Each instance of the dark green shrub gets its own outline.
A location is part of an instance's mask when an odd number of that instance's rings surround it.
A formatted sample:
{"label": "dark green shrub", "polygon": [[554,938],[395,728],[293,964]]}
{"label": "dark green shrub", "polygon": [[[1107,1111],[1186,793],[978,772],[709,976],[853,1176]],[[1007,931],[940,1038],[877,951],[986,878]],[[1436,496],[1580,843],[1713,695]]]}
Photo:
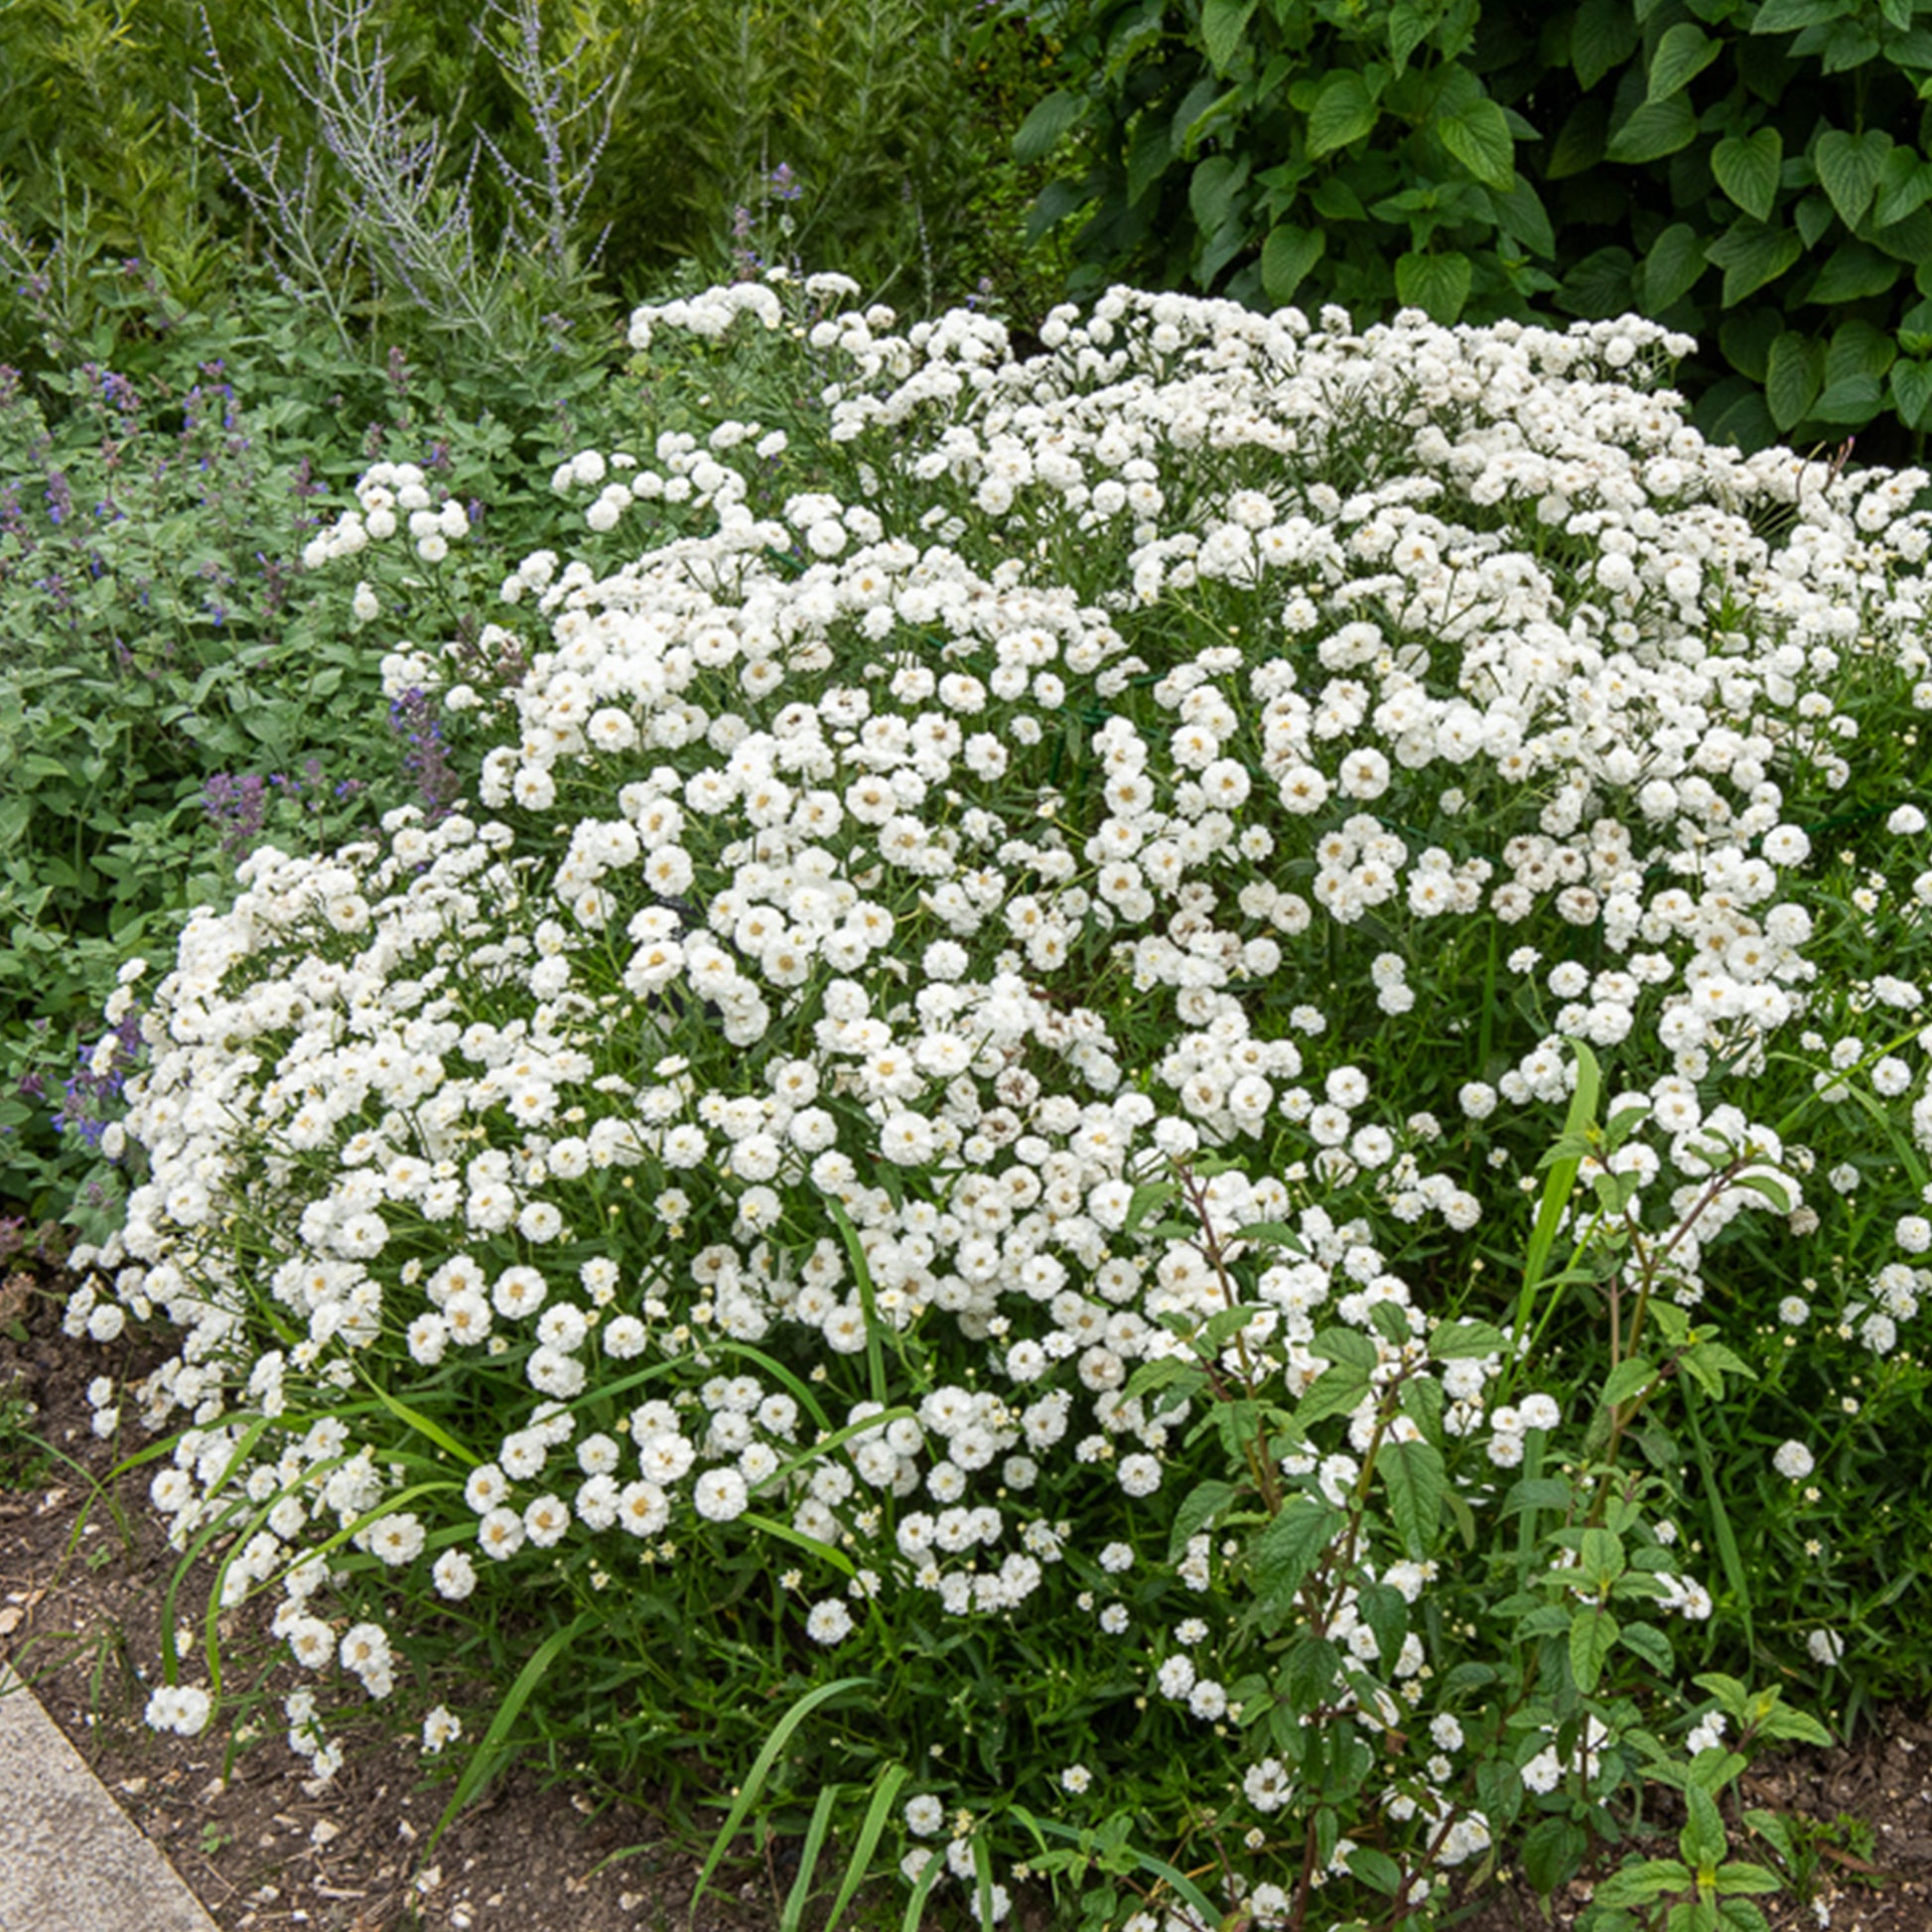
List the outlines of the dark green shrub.
{"label": "dark green shrub", "polygon": [[1033,110],[1014,143],[1020,158],[1078,157],[1035,207],[1036,228],[1079,217],[1074,250],[1087,285],[1127,276],[1218,290],[1255,303],[1334,301],[1366,315],[1414,304],[1443,322],[1557,312],[1594,319],[1634,310],[1699,338],[1704,355],[1684,372],[1706,430],[1755,447],[1778,437],[1803,444],[1871,429],[1860,454],[1902,455],[1932,418],[1932,160],[1922,94],[1932,90],[1932,8],[1917,0],[1582,0],[1545,9],[1476,0],[1066,0],[1034,12],[1061,40],[1060,86]]}

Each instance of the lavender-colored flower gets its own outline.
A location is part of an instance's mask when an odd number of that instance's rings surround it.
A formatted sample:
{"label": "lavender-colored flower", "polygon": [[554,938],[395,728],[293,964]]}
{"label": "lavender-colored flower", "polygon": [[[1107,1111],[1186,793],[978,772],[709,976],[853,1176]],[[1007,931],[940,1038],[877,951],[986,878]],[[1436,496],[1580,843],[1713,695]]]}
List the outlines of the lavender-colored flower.
{"label": "lavender-colored flower", "polygon": [[432,822],[449,813],[460,792],[460,782],[448,762],[446,744],[430,698],[420,689],[412,686],[391,704],[390,728],[407,743],[403,765],[415,780]]}
{"label": "lavender-colored flower", "polygon": [[259,773],[232,774],[221,772],[211,775],[204,787],[204,811],[219,832],[221,852],[235,862],[246,856],[265,823],[268,797],[266,784]]}

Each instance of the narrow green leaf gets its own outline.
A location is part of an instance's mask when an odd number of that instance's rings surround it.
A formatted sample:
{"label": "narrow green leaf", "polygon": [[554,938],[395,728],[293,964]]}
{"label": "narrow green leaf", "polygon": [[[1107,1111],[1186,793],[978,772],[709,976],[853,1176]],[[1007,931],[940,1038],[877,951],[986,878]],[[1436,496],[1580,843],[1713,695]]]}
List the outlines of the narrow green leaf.
{"label": "narrow green leaf", "polygon": [[1269,300],[1279,306],[1290,304],[1305,278],[1325,253],[1326,237],[1321,230],[1304,228],[1283,222],[1272,229],[1263,245],[1261,256],[1262,283]]}
{"label": "narrow green leaf", "polygon": [[1760,222],[1768,220],[1780,186],[1783,145],[1778,129],[1764,126],[1747,138],[1730,137],[1717,143],[1711,154],[1712,169],[1720,188],[1732,202]]}
{"label": "narrow green leaf", "polygon": [[1680,1857],[1692,1867],[1714,1867],[1723,1860],[1727,1847],[1727,1839],[1718,1807],[1711,1793],[1694,1783],[1688,1783],[1684,1795],[1688,1817],[1679,1839]]}
{"label": "narrow green leaf", "polygon": [[885,1767],[875,1785],[873,1794],[839,1889],[825,1923],[835,1927],[844,1922],[843,1914],[870,1870],[874,1854],[887,1825],[893,1817],[897,1794],[909,1777],[909,1770],[904,1765],[894,1763]]}
{"label": "narrow green leaf", "polygon": [[1237,1492],[1233,1484],[1220,1479],[1207,1479],[1197,1484],[1187,1494],[1175,1510],[1170,1541],[1169,1561],[1171,1565],[1178,1562],[1188,1541],[1196,1534],[1209,1526],[1234,1499]]}
{"label": "narrow green leaf", "polygon": [[1721,56],[1723,44],[1711,38],[1694,22],[1684,21],[1667,29],[1659,39],[1648,69],[1646,100],[1655,104],[1675,95]]}

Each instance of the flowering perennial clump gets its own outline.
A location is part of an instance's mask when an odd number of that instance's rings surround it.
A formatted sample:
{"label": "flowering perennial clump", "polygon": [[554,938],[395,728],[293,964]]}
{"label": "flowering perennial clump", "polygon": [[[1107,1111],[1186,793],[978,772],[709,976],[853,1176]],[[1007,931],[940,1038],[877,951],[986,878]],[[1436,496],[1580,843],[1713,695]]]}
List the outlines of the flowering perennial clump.
{"label": "flowering perennial clump", "polygon": [[[439,649],[400,644],[384,667],[393,702],[484,713],[496,735],[464,806],[391,813],[380,839],[309,861],[258,848],[231,906],[199,914],[151,998],[127,1130],[147,1173],[69,1317],[77,1332],[115,1303],[181,1329],[180,1351],[122,1397],[176,1444],[152,1490],[183,1549],[220,1523],[224,1602],[272,1590],[276,1633],[321,1686],[396,1698],[405,1658],[492,1628],[550,1633],[594,1605],[558,1700],[585,1693],[582,1750],[608,1765],[679,1732],[661,1651],[799,1687],[877,1670],[868,1717],[829,1702],[797,1735],[827,1780],[898,1769],[902,1871],[1000,1910],[1032,1838],[1005,1813],[1096,1820],[1133,1779],[1142,1836],[1215,1834],[1211,1906],[1299,1924],[1311,1886],[1363,1884],[1406,1911],[1560,1784],[1607,1792],[1660,1716],[1607,1665],[1619,1590],[1641,1593],[1644,1672],[1715,1608],[1703,1560],[1621,1503],[1544,1555],[1529,1587],[1603,1639],[1554,1704],[1500,1698],[1511,1482],[1604,1448],[1597,1399],[1540,1351],[1595,1333],[1557,1289],[1517,1296],[1544,1151],[1599,1061],[1612,1132],[1578,1150],[1558,1256],[1610,1249],[1611,1359],[1823,1328],[1864,1362],[1888,1356],[1929,1287],[1917,1162],[1932,1146],[1919,987],[1900,976],[1932,893],[1920,813],[1894,809],[1869,867],[1821,866],[1820,827],[1867,756],[1863,720],[1926,704],[1924,481],[1715,449],[1688,428],[1659,371],[1689,345],[1644,323],[1445,331],[1408,312],[1384,328],[1123,291],[1049,317],[1031,361],[982,314],[909,328],[822,277],[801,294],[749,282],[636,316],[633,347],[703,355],[763,329],[816,372],[819,425],[738,419],[566,463],[553,482],[576,531],[502,584],[491,647],[529,666],[512,687],[477,689]],[[392,542],[434,567],[466,527],[387,468],[310,554],[371,574]],[[1796,1296],[1876,1118],[1912,1160],[1858,1169],[1861,1247]],[[1819,945],[1875,927],[1895,921],[1862,977],[1821,976]],[[290,1738],[327,1771],[339,1746],[306,1691]],[[1615,1448],[1661,1387],[1630,1377],[1605,1412]],[[618,1697],[674,1714],[637,1738],[597,1720]],[[1753,1241],[1796,1258],[1770,1289],[1736,1260]],[[412,1718],[435,1752],[466,1728],[442,1703]],[[1202,1921],[1169,1889],[1135,1923]],[[1815,1461],[1796,1439],[1768,1459],[1795,1482]],[[160,1724],[207,1713],[157,1693]],[[1345,1772],[1355,1808],[1316,1813]]]}

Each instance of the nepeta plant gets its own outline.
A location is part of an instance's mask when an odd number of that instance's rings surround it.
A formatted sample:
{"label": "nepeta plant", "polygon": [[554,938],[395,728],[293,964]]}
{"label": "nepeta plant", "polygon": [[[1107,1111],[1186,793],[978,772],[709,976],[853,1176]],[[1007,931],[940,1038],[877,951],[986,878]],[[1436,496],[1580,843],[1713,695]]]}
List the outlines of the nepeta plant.
{"label": "nepeta plant", "polygon": [[[441,1750],[472,1740],[455,1803],[526,1735],[616,1788],[703,1761],[733,1799],[725,1839],[759,1806],[847,1847],[834,1919],[869,1872],[989,1923],[1030,1883],[1087,1925],[1429,1925],[1454,1887],[1509,1855],[1549,1887],[1595,1863],[1658,1783],[1682,1795],[1681,1855],[1617,1878],[1596,1923],[1688,1893],[1747,1927],[1769,1871],[1730,1858],[1716,1801],[1764,1740],[1824,1733],[1727,1664],[1764,1651],[1808,1687],[1843,1656],[1833,1624],[1882,1614],[1822,1553],[1781,1576],[1739,1554],[1811,1535],[1822,1479],[1881,1520],[1924,1382],[1903,1345],[1927,1290],[1928,1039],[1916,970],[1932,884],[1905,733],[1932,696],[1924,632],[1925,481],[1711,448],[1661,378],[1685,345],[1647,323],[1447,332],[1413,311],[1378,329],[1124,291],[1048,318],[1036,359],[968,311],[905,331],[833,277],[797,292],[744,282],[635,316],[638,355],[721,363],[747,329],[816,404],[578,454],[557,471],[558,537],[511,572],[483,633],[392,650],[383,676],[491,734],[467,810],[391,812],[380,836],[313,859],[257,848],[231,906],[202,911],[152,993],[127,1129],[147,1172],[69,1311],[74,1332],[158,1317],[183,1343],[151,1376],[99,1398],[167,1431],[151,1492],[180,1550],[215,1559],[217,1608],[272,1594],[272,1632],[316,1679],[288,1703],[291,1743],[331,1770],[343,1712],[372,1700]],[[455,531],[415,475],[383,465],[312,550],[405,593]],[[196,1730],[225,1691],[171,1656],[151,1721]]]}

